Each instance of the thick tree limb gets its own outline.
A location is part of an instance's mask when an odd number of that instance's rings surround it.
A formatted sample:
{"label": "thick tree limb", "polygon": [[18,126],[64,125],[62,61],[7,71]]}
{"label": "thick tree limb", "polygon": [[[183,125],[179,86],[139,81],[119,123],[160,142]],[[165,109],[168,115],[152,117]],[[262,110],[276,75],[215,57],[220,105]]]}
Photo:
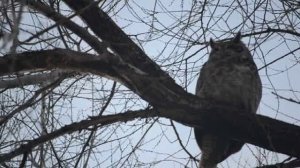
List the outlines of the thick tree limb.
{"label": "thick tree limb", "polygon": [[47,73],[40,74],[36,74],[21,76],[16,76],[16,78],[15,79],[11,79],[5,80],[0,81],[0,89],[5,89],[12,88],[21,87],[29,85],[35,85],[47,82],[47,83],[51,83],[51,82],[56,80],[63,76],[66,77],[72,77],[75,75],[71,72],[56,70],[54,70],[54,71]]}
{"label": "thick tree limb", "polygon": [[[171,80],[172,78],[167,75],[164,71],[161,71],[160,67],[154,62],[142,51],[140,47],[133,42],[123,31],[120,27],[118,27],[108,15],[98,7],[94,0],[89,0],[75,1],[73,0],[63,0],[66,4],[70,6],[76,12],[96,35],[116,53],[126,62],[144,72],[151,72],[150,76],[158,76],[168,78]],[[178,87],[178,84],[173,86]],[[169,80],[163,81],[168,82]]]}
{"label": "thick tree limb", "polygon": [[279,163],[271,165],[268,165],[256,167],[257,168],[295,168],[300,167],[300,161],[299,159],[295,159],[291,161],[282,162],[284,163]]}
{"label": "thick tree limb", "polygon": [[98,56],[60,49],[55,50],[43,51],[25,52],[20,54],[10,55],[0,58],[0,75],[21,71],[35,69],[52,69],[57,68],[87,72],[103,76],[109,77],[121,82],[130,89],[154,106],[159,112],[157,116],[171,119],[190,126],[196,126],[217,134],[222,134],[244,142],[250,143],[263,148],[282,153],[296,157],[300,157],[300,127],[259,115],[252,115],[240,112],[244,109],[237,109],[227,104],[222,104],[222,102],[215,102],[212,100],[204,100],[194,95],[187,93],[179,86],[174,88],[164,84],[172,82],[176,85],[174,81],[163,82],[167,78],[150,76],[137,70],[129,64],[108,53]]}

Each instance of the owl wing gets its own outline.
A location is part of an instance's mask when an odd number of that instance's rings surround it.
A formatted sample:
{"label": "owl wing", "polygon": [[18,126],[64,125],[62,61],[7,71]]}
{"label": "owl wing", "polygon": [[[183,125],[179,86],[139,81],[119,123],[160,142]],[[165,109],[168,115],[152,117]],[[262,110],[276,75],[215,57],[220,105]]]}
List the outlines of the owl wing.
{"label": "owl wing", "polygon": [[[195,92],[197,96],[201,97],[202,95],[201,96],[201,92],[203,85],[203,84],[205,80],[208,76],[207,77],[207,72],[206,67],[207,69],[207,63],[204,63],[200,72],[199,77],[197,81],[196,87],[196,91]],[[195,138],[197,143],[201,150],[203,149],[203,141],[202,141],[204,133],[203,129],[195,127],[194,130]]]}
{"label": "owl wing", "polygon": [[204,63],[202,68],[200,72],[200,75],[197,81],[196,88],[196,92],[195,90],[196,95],[201,96],[199,95],[201,90],[201,89],[203,85],[203,81],[204,81],[206,74],[205,76],[206,72],[206,63]]}

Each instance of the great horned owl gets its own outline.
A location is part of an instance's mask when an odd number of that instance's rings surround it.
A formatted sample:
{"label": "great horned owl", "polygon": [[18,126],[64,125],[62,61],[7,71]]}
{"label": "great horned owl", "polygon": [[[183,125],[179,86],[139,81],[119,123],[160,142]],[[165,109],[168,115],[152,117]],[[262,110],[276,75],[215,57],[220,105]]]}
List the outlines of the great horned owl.
{"label": "great horned owl", "polygon": [[[262,87],[259,75],[255,64],[249,50],[241,41],[241,35],[239,32],[232,40],[223,42],[214,42],[211,38],[210,42],[211,50],[208,61],[204,65],[200,73],[200,76],[197,83],[196,91],[196,95],[204,99],[220,101],[233,105],[247,112],[256,113],[261,97]],[[241,149],[244,143],[218,135],[215,135],[205,132],[205,130],[199,128],[195,128],[194,131],[196,140],[202,152],[200,164],[200,168],[214,168],[229,156],[234,153],[235,153]]]}

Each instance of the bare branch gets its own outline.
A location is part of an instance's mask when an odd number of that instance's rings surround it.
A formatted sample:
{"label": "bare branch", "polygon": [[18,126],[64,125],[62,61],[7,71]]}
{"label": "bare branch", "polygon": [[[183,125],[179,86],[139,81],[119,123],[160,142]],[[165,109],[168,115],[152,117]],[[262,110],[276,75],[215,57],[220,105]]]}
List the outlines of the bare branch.
{"label": "bare branch", "polygon": [[70,124],[48,134],[40,136],[39,138],[27,141],[27,143],[22,145],[11,152],[10,153],[0,154],[0,163],[11,159],[19,155],[24,154],[31,150],[38,145],[46,142],[63,135],[67,133],[72,133],[76,131],[80,131],[94,125],[98,125],[98,127],[100,127],[108,125],[117,122],[125,122],[130,121],[137,118],[146,118],[158,116],[155,110],[140,110],[138,111],[131,111],[124,113],[113,115],[90,117],[90,119],[80,121],[80,122]]}

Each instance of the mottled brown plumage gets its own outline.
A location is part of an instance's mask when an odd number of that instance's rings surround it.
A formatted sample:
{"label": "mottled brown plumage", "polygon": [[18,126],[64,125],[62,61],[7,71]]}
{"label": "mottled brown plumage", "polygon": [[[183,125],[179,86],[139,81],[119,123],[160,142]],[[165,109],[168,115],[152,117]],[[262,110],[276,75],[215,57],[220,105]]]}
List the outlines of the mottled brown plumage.
{"label": "mottled brown plumage", "polygon": [[[256,113],[261,97],[262,88],[260,78],[258,74],[257,69],[249,50],[240,40],[241,36],[239,32],[235,38],[229,41],[221,42],[215,42],[210,39],[210,45],[212,49],[208,60],[204,65],[200,73],[196,89],[196,94],[200,97],[225,102],[233,105],[249,113]],[[244,143],[240,142],[218,135],[214,135],[204,132],[206,131],[195,127],[195,138],[202,152],[200,164],[200,168],[214,168],[229,156],[234,153],[235,153],[241,149]]]}

